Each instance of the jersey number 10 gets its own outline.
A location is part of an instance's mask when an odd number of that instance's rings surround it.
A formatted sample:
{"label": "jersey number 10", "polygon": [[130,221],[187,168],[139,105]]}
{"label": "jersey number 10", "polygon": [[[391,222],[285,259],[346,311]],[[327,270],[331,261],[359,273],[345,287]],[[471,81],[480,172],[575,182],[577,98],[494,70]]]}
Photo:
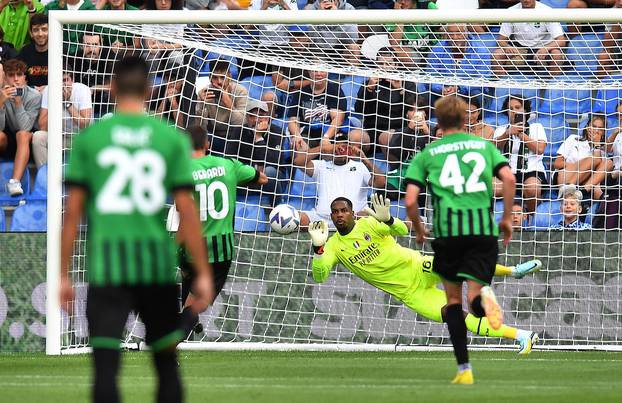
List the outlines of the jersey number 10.
{"label": "jersey number 10", "polygon": [[[228,191],[227,187],[223,182],[215,181],[208,185],[204,183],[198,184],[195,185],[195,190],[199,195],[199,211],[200,221],[206,221],[209,213],[210,218],[217,220],[225,218],[229,212],[229,204]],[[215,197],[217,191],[219,191],[222,202],[220,210],[216,210]]]}

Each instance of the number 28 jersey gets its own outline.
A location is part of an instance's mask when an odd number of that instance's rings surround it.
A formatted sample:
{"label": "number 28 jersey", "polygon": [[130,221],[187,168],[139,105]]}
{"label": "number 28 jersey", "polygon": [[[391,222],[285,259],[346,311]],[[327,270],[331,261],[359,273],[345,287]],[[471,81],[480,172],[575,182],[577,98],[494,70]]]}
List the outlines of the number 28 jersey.
{"label": "number 28 jersey", "polygon": [[446,136],[430,144],[413,159],[406,173],[406,183],[412,183],[423,189],[427,185],[433,199],[433,228],[436,237],[448,237],[474,235],[498,236],[498,229],[492,210],[493,187],[492,178],[508,162],[490,141],[463,132]]}
{"label": "number 28 jersey", "polygon": [[86,212],[88,220],[86,261],[89,283],[96,286],[113,285],[129,285],[170,284],[175,282],[175,244],[165,229],[165,205],[167,197],[172,191],[182,188],[193,189],[190,165],[190,146],[187,137],[158,120],[142,115],[116,114],[85,129],[73,138],[73,144],[65,178],[66,184],[81,186],[87,190]]}
{"label": "number 28 jersey", "polygon": [[209,155],[204,157],[190,160],[194,192],[194,198],[202,225],[202,234],[205,239],[210,262],[221,262],[233,260],[234,232],[234,226],[237,186],[251,181],[257,178],[258,173],[252,166],[246,165],[235,159],[223,158]]}

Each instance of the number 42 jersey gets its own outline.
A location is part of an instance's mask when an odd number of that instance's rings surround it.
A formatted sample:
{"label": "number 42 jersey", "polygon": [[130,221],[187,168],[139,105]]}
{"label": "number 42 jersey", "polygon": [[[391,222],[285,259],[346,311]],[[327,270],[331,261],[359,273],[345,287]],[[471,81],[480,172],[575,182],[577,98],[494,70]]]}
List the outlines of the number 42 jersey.
{"label": "number 42 jersey", "polygon": [[65,178],[66,184],[82,187],[87,190],[86,213],[88,221],[86,261],[89,283],[95,286],[114,285],[129,285],[170,284],[175,282],[175,266],[176,246],[165,228],[165,206],[167,197],[172,191],[182,188],[192,189],[189,139],[176,130],[153,118],[141,115],[116,114],[85,129],[73,138],[73,144]]}
{"label": "number 42 jersey", "polygon": [[433,202],[433,228],[436,237],[450,237],[475,235],[498,236],[498,229],[492,210],[493,186],[492,179],[503,166],[508,165],[508,161],[490,141],[463,132],[445,136],[431,143],[413,159],[406,173],[406,183],[413,183],[422,189],[427,186]]}

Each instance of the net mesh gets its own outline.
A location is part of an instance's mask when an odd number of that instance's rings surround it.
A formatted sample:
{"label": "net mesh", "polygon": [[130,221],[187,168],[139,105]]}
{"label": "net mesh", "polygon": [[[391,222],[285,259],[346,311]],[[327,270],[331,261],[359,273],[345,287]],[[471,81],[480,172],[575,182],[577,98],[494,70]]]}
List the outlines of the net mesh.
{"label": "net mesh", "polygon": [[[334,150],[330,137],[348,136],[351,155],[374,173],[349,191],[363,203],[372,190],[386,192],[393,201],[392,214],[406,219],[402,177],[411,157],[442,133],[436,125],[433,102],[443,96],[461,96],[469,103],[469,119],[465,130],[493,141],[510,159],[512,168],[520,178],[514,217],[517,231],[509,248],[503,251],[499,262],[510,265],[534,258],[543,260],[545,271],[521,280],[500,278],[494,285],[509,324],[539,332],[547,345],[618,345],[622,340],[620,329],[621,294],[618,175],[622,150],[618,139],[620,86],[618,27],[601,24],[573,24],[575,35],[566,35],[567,25],[548,27],[550,33],[560,29],[564,39],[540,52],[553,38],[542,34],[529,42],[512,34],[507,41],[497,42],[509,27],[471,24],[242,26],[238,25],[66,25],[64,29],[64,71],[91,90],[95,120],[113,111],[108,86],[114,61],[127,53],[141,53],[149,62],[155,84],[147,111],[181,128],[198,123],[210,131],[213,153],[231,156],[270,171],[271,184],[262,188],[239,188],[236,209],[236,254],[226,286],[212,307],[200,316],[205,332],[191,335],[188,342],[221,341],[239,342],[449,344],[443,324],[432,323],[338,266],[322,286],[312,282],[310,241],[303,231],[284,236],[271,232],[267,217],[272,206],[285,202],[300,211],[322,214],[328,206],[320,206],[323,195],[341,191],[304,174],[309,159],[331,160]],[[86,225],[82,227],[71,268],[78,294],[73,314],[63,316],[62,343],[64,350],[88,345],[85,311],[86,288],[84,262]],[[566,207],[572,197],[561,200],[559,182],[578,183],[581,209]],[[144,327],[131,316],[127,326],[127,342],[144,337]],[[68,151],[74,131],[64,115],[64,146]],[[496,346],[508,341],[474,336],[471,342]],[[265,120],[264,105],[270,115],[267,134],[253,136]],[[422,198],[427,222],[431,222],[431,200]],[[401,244],[415,248],[414,239],[400,238]],[[502,207],[497,199],[493,212],[499,219]],[[553,230],[559,223],[579,230]],[[575,194],[574,189],[564,188],[564,194]],[[256,130],[244,130],[252,123]],[[539,31],[542,24],[531,23]]]}

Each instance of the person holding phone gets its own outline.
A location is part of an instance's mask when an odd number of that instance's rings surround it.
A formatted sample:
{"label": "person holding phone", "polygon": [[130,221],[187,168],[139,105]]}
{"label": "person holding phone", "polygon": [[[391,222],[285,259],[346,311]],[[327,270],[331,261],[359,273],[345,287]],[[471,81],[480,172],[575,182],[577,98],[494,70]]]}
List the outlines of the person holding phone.
{"label": "person holding phone", "polygon": [[33,136],[32,132],[38,115],[41,103],[41,93],[26,85],[26,65],[23,61],[15,59],[4,62],[4,80],[0,84],[0,153],[4,152],[8,146],[10,137],[16,145],[15,160],[12,176],[7,184],[7,189],[11,197],[18,197],[23,195],[21,180],[30,157],[30,145]]}
{"label": "person holding phone", "polygon": [[[503,110],[507,113],[510,123],[497,128],[493,135],[493,141],[501,152],[508,158],[511,170],[516,175],[517,191],[521,193],[524,202],[525,212],[533,213],[541,196],[542,185],[549,183],[543,160],[543,155],[548,139],[543,124],[529,122],[531,110],[531,102],[517,95],[510,95],[504,103]],[[501,197],[502,190],[499,182],[495,180],[495,197]]]}

